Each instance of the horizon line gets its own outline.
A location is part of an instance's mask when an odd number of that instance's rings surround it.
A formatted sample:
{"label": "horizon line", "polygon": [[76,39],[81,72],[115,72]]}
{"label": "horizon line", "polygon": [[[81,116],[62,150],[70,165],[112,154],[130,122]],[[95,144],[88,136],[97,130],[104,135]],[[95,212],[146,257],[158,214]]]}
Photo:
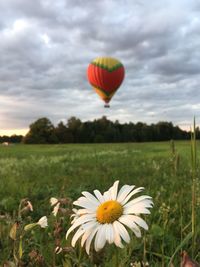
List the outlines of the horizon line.
{"label": "horizon line", "polygon": [[[1,138],[3,136],[8,136],[10,137],[14,135],[20,135],[24,136],[29,132],[29,128],[25,128],[20,129],[14,129],[4,130],[0,130],[0,134]],[[176,125],[173,123],[172,122],[173,126],[178,126],[181,130],[186,131],[190,131],[191,127],[191,125],[189,124],[178,124]],[[148,124],[146,125],[156,124],[160,122],[159,120],[157,123],[151,123],[149,124],[145,122],[144,122],[139,121],[135,123],[134,124],[138,123],[138,122],[144,123]],[[168,122],[168,121],[162,121],[164,122]],[[169,121],[169,123],[170,122],[172,121]]]}

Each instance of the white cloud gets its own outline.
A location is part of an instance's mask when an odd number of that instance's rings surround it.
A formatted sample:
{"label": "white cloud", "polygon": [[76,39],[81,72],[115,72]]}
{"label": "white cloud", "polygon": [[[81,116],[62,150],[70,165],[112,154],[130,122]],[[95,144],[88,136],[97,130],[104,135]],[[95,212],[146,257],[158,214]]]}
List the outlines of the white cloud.
{"label": "white cloud", "polygon": [[49,36],[45,33],[43,34],[40,35],[40,36],[43,42],[47,45],[49,44],[50,40]]}

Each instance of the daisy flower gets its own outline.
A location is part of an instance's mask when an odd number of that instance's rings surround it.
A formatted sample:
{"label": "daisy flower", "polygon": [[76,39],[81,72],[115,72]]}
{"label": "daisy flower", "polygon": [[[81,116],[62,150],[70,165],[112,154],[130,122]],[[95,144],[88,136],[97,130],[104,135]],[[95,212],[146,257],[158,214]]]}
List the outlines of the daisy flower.
{"label": "daisy flower", "polygon": [[94,238],[94,247],[97,252],[102,249],[107,242],[110,244],[114,243],[118,247],[123,248],[122,240],[128,244],[130,241],[130,236],[125,226],[134,232],[137,237],[141,237],[140,226],[146,230],[148,229],[146,222],[138,215],[143,214],[151,214],[148,208],[152,208],[153,204],[151,197],[146,195],[140,196],[131,200],[132,196],[140,192],[144,189],[143,187],[135,188],[135,186],[125,185],[118,191],[118,187],[119,181],[116,181],[110,189],[103,194],[101,194],[99,190],[94,190],[94,195],[85,191],[81,194],[84,195],[72,204],[80,207],[80,209],[76,210],[75,215],[73,218],[72,226],[67,230],[66,239],[74,229],[78,228],[72,239],[72,246],[74,247],[78,239],[81,238],[81,246],[85,245],[87,254],[89,254],[91,243]]}

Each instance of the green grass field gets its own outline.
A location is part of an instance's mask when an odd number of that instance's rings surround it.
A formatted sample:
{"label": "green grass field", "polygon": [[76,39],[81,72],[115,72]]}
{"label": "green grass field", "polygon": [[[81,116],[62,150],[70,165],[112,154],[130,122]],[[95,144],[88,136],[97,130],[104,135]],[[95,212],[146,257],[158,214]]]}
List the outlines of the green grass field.
{"label": "green grass field", "polygon": [[[100,144],[68,145],[11,145],[7,147],[0,146],[0,251],[0,264],[8,260],[13,261],[13,241],[9,236],[9,232],[17,216],[18,207],[21,199],[27,198],[33,203],[34,211],[22,216],[22,224],[33,222],[45,215],[49,218],[49,228],[30,231],[24,240],[20,266],[41,266],[31,263],[30,251],[36,250],[43,255],[43,266],[131,266],[130,264],[137,261],[147,260],[152,267],[168,266],[171,256],[175,253],[173,261],[174,266],[180,266],[180,253],[184,248],[198,262],[200,262],[200,232],[197,233],[195,248],[192,249],[191,228],[191,204],[192,194],[191,189],[192,185],[191,170],[191,153],[190,142],[175,142],[176,156],[172,154],[171,143],[167,142],[153,143]],[[107,246],[98,254],[93,253],[90,258],[78,245],[74,251],[53,255],[55,238],[53,232],[54,219],[52,215],[49,201],[50,197],[68,197],[75,201],[81,195],[81,191],[91,191],[98,189],[103,192],[109,188],[115,180],[120,180],[120,187],[125,184],[132,184],[146,188],[143,194],[151,195],[155,204],[150,214],[145,219],[149,226],[149,230],[145,234],[141,240],[131,234],[132,242],[123,249],[117,249],[113,246]],[[69,215],[60,215],[59,220],[62,229],[59,237],[63,247],[70,247],[70,240],[65,241],[65,234],[69,226]],[[200,191],[197,187],[197,222],[196,229],[200,231]],[[197,141],[197,153],[200,146]],[[69,204],[67,208],[71,208]]]}

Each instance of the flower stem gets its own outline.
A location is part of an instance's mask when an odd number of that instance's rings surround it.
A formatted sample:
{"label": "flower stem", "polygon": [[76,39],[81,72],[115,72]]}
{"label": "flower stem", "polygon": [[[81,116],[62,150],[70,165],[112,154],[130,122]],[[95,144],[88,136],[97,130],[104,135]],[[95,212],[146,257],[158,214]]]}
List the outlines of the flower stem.
{"label": "flower stem", "polygon": [[144,243],[143,248],[143,258],[144,266],[146,266],[146,236],[144,233],[144,238],[143,241],[144,239],[143,245]]}
{"label": "flower stem", "polygon": [[118,249],[116,249],[115,258],[115,266],[118,267],[119,267],[119,254]]}

